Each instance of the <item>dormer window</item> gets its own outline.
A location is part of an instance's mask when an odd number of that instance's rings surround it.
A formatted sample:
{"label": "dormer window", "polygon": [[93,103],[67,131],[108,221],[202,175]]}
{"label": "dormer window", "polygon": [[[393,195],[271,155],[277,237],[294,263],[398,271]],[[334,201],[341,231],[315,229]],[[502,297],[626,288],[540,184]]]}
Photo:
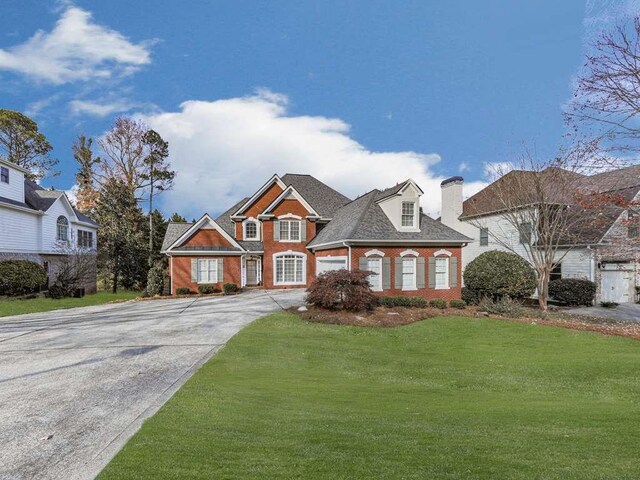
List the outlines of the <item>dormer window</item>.
{"label": "dormer window", "polygon": [[60,215],[57,220],[57,241],[67,242],[69,238],[69,223],[66,217]]}
{"label": "dormer window", "polygon": [[244,224],[244,240],[259,240],[258,233],[258,225],[256,221],[250,220]]}
{"label": "dormer window", "polygon": [[415,228],[415,214],[416,206],[415,202],[402,202],[402,212],[401,225],[402,227]]}
{"label": "dormer window", "polygon": [[9,184],[9,169],[6,167],[0,167],[0,182],[4,183]]}

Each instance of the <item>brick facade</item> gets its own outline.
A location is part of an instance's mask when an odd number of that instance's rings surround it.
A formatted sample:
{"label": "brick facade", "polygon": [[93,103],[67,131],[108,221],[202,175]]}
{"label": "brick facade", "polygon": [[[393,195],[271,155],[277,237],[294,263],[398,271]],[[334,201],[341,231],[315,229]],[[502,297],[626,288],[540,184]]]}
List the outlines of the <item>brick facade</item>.
{"label": "brick facade", "polygon": [[171,293],[176,295],[176,289],[183,287],[189,288],[192,292],[196,293],[198,288],[199,283],[191,281],[191,260],[194,258],[223,259],[223,275],[224,281],[221,283],[212,283],[217,287],[222,289],[223,283],[233,283],[239,286],[241,285],[241,256],[199,256],[195,255],[193,256],[171,256],[169,269],[172,276],[171,283]]}

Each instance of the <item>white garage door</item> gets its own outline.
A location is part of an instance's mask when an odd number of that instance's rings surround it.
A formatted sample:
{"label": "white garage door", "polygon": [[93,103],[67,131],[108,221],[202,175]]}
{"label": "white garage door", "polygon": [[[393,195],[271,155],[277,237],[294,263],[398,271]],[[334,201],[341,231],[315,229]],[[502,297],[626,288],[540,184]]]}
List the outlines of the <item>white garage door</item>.
{"label": "white garage door", "polygon": [[343,269],[347,269],[347,257],[326,257],[322,258],[317,258],[316,267],[316,276],[326,272],[336,270]]}
{"label": "white garage door", "polygon": [[633,272],[628,270],[607,270],[601,270],[602,278],[602,300],[619,303],[632,302],[634,301],[633,294]]}

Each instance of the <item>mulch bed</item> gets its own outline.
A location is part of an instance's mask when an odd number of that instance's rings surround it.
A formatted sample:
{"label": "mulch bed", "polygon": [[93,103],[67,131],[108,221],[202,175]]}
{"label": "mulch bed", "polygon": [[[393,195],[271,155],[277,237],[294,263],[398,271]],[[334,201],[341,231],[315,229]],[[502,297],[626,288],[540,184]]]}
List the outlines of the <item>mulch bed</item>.
{"label": "mulch bed", "polygon": [[332,311],[309,306],[307,311],[299,312],[296,307],[287,310],[298,315],[310,322],[367,327],[375,327],[392,328],[432,318],[457,316],[486,318],[490,318],[521,323],[564,328],[574,330],[595,332],[606,335],[627,337],[640,340],[640,324],[635,323],[613,322],[609,319],[598,319],[573,316],[562,313],[549,313],[545,318],[535,317],[509,318],[496,315],[489,315],[479,311],[477,307],[469,306],[463,310],[449,308],[445,309],[427,308],[393,307],[379,307],[369,312],[349,312],[340,310]]}

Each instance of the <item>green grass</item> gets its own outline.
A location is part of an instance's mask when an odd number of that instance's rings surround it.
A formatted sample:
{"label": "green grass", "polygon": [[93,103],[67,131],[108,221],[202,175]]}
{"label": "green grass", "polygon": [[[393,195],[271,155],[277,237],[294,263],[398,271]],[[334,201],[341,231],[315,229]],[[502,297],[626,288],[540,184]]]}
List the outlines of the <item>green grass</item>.
{"label": "green grass", "polygon": [[92,306],[117,301],[129,300],[140,296],[140,292],[127,291],[123,291],[115,294],[108,292],[99,292],[94,294],[86,295],[81,298],[69,298],[59,299],[39,298],[23,300],[0,300],[0,317],[21,314],[42,312],[77,307]]}
{"label": "green grass", "polygon": [[623,479],[640,478],[640,342],[624,338],[488,319],[440,318],[392,329],[371,329],[306,323],[290,313],[266,317],[243,330],[213,359],[203,366],[155,416],[148,420],[98,478],[102,479],[299,479]]}

